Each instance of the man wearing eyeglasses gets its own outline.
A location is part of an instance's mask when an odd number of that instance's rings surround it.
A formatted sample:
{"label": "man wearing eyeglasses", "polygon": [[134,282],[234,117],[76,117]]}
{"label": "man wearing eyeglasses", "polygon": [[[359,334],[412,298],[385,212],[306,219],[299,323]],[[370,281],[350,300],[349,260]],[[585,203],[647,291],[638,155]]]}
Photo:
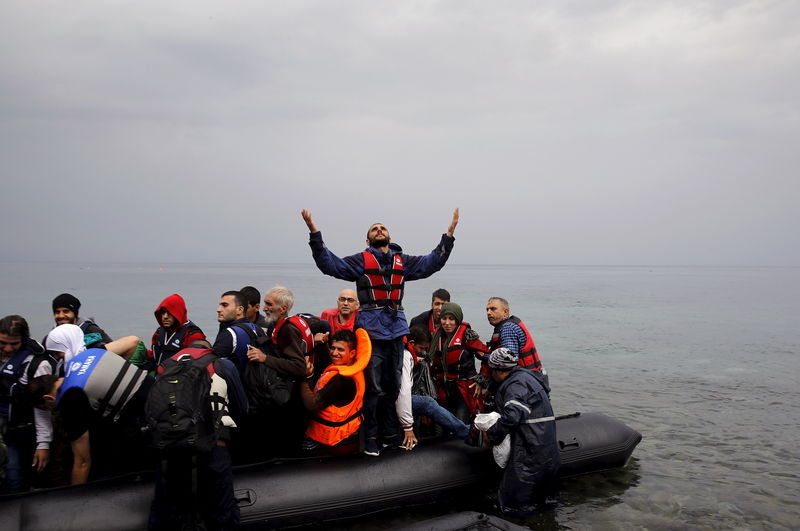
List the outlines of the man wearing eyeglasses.
{"label": "man wearing eyeglasses", "polygon": [[405,282],[427,278],[442,268],[447,261],[454,245],[453,234],[459,219],[459,210],[455,209],[450,225],[438,244],[429,254],[418,256],[405,254],[400,246],[391,240],[389,231],[383,223],[374,223],[368,228],[366,242],[368,246],[364,251],[342,258],[338,257],[325,246],[321,234],[308,210],[303,210],[301,214],[309,230],[310,236],[309,242],[316,265],[323,273],[342,280],[355,282],[359,307],[355,327],[366,329],[372,344],[372,355],[365,371],[367,386],[363,404],[365,440],[364,453],[371,456],[378,456],[380,451],[378,446],[379,424],[384,445],[398,444],[401,440],[395,405],[399,390],[404,348],[403,339],[409,330],[402,304]]}
{"label": "man wearing eyeglasses", "polygon": [[344,328],[353,332],[359,304],[354,290],[350,289],[345,289],[341,291],[337,300],[337,307],[324,310],[321,315],[321,319],[330,323],[331,327],[331,336]]}

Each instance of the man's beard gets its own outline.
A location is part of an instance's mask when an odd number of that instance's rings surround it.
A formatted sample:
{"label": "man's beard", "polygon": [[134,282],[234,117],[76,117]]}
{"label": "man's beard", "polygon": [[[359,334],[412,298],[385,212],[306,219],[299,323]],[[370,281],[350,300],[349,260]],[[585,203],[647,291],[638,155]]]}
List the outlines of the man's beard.
{"label": "man's beard", "polygon": [[378,248],[383,247],[388,245],[390,241],[389,238],[375,238],[370,241],[370,246],[374,248]]}
{"label": "man's beard", "polygon": [[268,326],[271,326],[275,324],[279,319],[277,313],[265,312],[265,321]]}

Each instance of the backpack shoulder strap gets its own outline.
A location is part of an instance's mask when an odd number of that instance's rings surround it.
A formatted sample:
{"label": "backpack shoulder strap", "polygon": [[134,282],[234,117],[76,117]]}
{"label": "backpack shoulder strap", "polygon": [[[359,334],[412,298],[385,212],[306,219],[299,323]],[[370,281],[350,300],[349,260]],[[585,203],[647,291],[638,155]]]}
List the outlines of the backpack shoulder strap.
{"label": "backpack shoulder strap", "polygon": [[232,327],[234,326],[242,330],[247,333],[253,343],[259,336],[264,336],[265,334],[263,330],[259,327],[255,325],[252,326],[247,326],[253,323],[235,323]]}

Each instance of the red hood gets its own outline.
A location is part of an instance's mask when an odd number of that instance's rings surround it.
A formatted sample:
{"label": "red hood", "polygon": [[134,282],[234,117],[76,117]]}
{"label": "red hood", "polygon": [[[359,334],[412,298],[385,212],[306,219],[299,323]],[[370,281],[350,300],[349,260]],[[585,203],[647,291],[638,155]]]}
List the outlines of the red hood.
{"label": "red hood", "polygon": [[178,325],[182,325],[188,321],[188,315],[184,299],[178,294],[172,294],[164,299],[159,305],[154,312],[155,317],[158,324],[161,325],[161,321],[159,315],[162,309],[166,309],[171,315],[177,319]]}

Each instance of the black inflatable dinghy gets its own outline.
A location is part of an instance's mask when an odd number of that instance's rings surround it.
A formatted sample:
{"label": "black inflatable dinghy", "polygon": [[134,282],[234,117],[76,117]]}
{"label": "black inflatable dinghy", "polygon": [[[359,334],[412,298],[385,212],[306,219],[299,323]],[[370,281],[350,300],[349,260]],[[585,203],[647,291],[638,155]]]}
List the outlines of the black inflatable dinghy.
{"label": "black inflatable dinghy", "polygon": [[[377,458],[358,455],[336,457],[281,460],[238,468],[234,477],[235,490],[240,503],[242,525],[277,527],[317,523],[415,504],[428,503],[451,496],[458,491],[483,483],[498,471],[489,451],[479,448],[471,448],[456,439],[432,442],[425,441],[414,451],[386,451]],[[151,481],[133,482],[128,478],[96,482],[84,485],[44,490],[0,499],[0,528],[4,531],[102,531],[146,529],[153,486]],[[563,475],[567,476],[624,466],[641,438],[640,434],[620,421],[599,413],[581,413],[557,418],[557,432],[561,451]]]}

